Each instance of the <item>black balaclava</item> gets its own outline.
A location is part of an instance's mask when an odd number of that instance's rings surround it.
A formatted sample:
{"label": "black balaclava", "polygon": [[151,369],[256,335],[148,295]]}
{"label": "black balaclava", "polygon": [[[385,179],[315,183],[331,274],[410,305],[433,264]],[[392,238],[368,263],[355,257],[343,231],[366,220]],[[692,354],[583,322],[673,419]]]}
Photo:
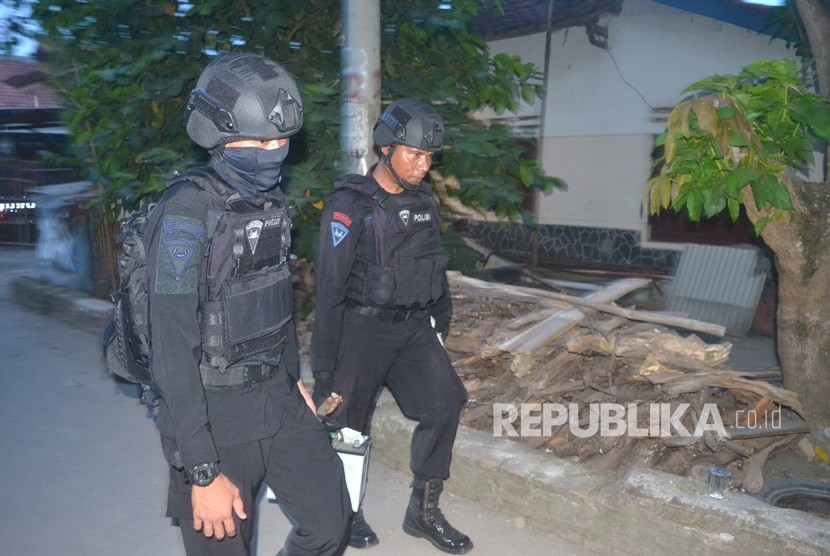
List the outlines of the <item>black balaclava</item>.
{"label": "black balaclava", "polygon": [[280,182],[281,167],[289,151],[289,145],[287,141],[286,144],[276,149],[265,149],[257,147],[227,147],[223,145],[216,148],[211,151],[214,169],[236,190],[243,196],[251,196],[267,192],[275,188]]}

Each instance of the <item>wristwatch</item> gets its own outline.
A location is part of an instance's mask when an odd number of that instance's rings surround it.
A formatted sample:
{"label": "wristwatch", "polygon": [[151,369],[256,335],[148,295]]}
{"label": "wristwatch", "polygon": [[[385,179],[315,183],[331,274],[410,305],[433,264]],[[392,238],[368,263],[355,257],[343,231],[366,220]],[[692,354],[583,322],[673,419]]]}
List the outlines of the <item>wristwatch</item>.
{"label": "wristwatch", "polygon": [[219,474],[219,468],[218,463],[212,462],[210,463],[201,463],[196,465],[188,471],[190,482],[194,485],[202,487],[210,485]]}

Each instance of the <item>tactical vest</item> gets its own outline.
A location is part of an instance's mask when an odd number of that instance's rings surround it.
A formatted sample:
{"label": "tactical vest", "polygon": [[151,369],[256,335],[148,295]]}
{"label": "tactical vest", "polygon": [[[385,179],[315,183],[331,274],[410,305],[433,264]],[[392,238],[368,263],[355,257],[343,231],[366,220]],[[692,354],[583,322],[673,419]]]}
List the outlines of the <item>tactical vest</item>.
{"label": "tactical vest", "polygon": [[[202,275],[199,311],[202,348],[201,373],[206,387],[232,387],[247,383],[246,366],[277,366],[287,341],[287,331],[293,312],[293,295],[288,265],[291,222],[284,195],[277,188],[262,209],[256,209],[246,200],[234,195],[226,199],[224,210],[210,210],[207,216],[208,236],[212,237]],[[238,212],[233,208],[241,203],[246,211]]]}
{"label": "tactical vest", "polygon": [[364,219],[364,229],[374,246],[374,261],[358,254],[347,284],[346,297],[349,302],[360,305],[387,308],[426,308],[443,295],[444,278],[449,258],[441,252],[438,206],[429,187],[423,184],[413,194],[392,195],[385,191],[371,178],[358,175],[347,175],[337,182],[334,189],[349,188],[373,199],[373,209]]}

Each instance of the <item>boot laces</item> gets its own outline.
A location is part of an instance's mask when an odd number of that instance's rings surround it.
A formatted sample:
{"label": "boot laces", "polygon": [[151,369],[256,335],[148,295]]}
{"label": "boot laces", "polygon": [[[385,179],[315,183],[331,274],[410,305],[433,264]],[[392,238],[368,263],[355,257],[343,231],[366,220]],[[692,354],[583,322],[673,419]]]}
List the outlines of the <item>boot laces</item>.
{"label": "boot laces", "polygon": [[444,516],[442,511],[438,505],[443,486],[441,482],[429,482],[427,487],[426,514],[429,521],[443,528],[449,527],[449,525]]}

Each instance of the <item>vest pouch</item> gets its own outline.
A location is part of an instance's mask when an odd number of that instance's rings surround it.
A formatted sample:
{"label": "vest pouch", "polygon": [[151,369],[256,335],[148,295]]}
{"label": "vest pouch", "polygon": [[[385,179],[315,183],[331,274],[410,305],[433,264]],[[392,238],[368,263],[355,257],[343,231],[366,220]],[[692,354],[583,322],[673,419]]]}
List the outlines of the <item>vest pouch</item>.
{"label": "vest pouch", "polygon": [[441,253],[434,256],[434,264],[432,268],[431,289],[431,301],[434,302],[438,300],[444,293],[444,278],[449,266],[449,256],[445,254]]}
{"label": "vest pouch", "polygon": [[285,335],[284,327],[292,319],[293,305],[293,294],[288,266],[284,264],[281,268],[225,281],[218,300],[204,303],[200,319],[202,330],[203,351],[208,355],[206,363],[215,366],[228,367],[254,355],[266,353],[279,343]]}
{"label": "vest pouch", "polygon": [[200,304],[199,313],[199,320],[201,335],[203,364],[212,367],[218,367],[224,370],[227,365],[224,352],[226,343],[225,320],[222,301],[204,301]]}
{"label": "vest pouch", "polygon": [[293,307],[293,294],[288,266],[284,265],[278,270],[226,282],[223,286],[224,309],[227,323],[228,360],[231,365],[249,356],[268,351],[277,343],[279,334],[292,317]]}
{"label": "vest pouch", "polygon": [[366,262],[357,257],[354,262],[351,272],[347,280],[346,297],[362,305],[368,304],[366,283],[370,265]]}
{"label": "vest pouch", "polygon": [[409,307],[418,302],[418,279],[417,274],[419,267],[423,267],[423,260],[415,258],[411,256],[399,256],[395,270],[397,287],[395,305]]}
{"label": "vest pouch", "polygon": [[400,257],[397,269],[397,294],[396,305],[401,305],[407,307],[416,306],[425,307],[439,298],[443,292],[443,277],[448,267],[449,257],[441,253],[416,257]]}
{"label": "vest pouch", "polygon": [[371,264],[367,266],[366,279],[366,295],[367,301],[371,304],[379,306],[390,306],[398,304],[395,298],[396,287],[395,276],[395,269]]}

